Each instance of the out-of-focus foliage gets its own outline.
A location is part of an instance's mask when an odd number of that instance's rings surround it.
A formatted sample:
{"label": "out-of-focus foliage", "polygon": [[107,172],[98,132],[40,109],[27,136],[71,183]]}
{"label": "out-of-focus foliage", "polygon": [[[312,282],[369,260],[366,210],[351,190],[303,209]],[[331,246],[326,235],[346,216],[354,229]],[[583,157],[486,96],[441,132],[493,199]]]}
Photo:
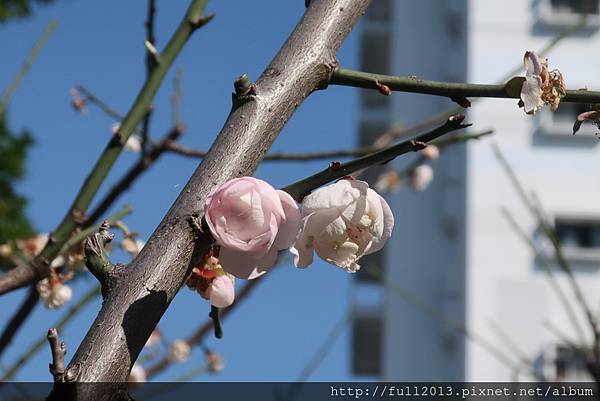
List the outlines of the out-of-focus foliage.
{"label": "out-of-focus foliage", "polygon": [[13,18],[17,18],[26,17],[30,15],[33,4],[47,4],[52,2],[55,0],[0,0],[0,23]]}
{"label": "out-of-focus foliage", "polygon": [[24,131],[17,135],[11,132],[7,126],[5,115],[0,115],[0,245],[10,239],[24,238],[31,235],[33,232],[31,225],[25,214],[26,199],[15,191],[14,185],[19,180],[23,178],[25,171],[27,151],[33,143],[33,139],[28,131]]}

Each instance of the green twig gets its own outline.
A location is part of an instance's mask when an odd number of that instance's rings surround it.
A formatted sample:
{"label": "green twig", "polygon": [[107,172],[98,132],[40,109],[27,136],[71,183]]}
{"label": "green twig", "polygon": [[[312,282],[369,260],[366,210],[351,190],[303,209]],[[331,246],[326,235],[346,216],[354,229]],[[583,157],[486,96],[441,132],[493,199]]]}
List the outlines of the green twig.
{"label": "green twig", "polygon": [[74,230],[85,221],[85,212],[89,206],[100,187],[135,128],[147,113],[154,97],[168,70],[194,30],[208,22],[209,18],[202,17],[202,12],[208,0],[193,0],[185,16],[160,56],[161,61],[153,70],[150,76],[146,81],[129,111],[125,117],[119,129],[107,146],[86,179],[70,208],[42,251],[29,266],[26,271],[13,269],[0,278],[0,295],[28,284],[34,280],[47,275],[51,261],[56,257]]}
{"label": "green twig", "polygon": [[0,97],[0,116],[3,114],[12,96],[27,73],[52,34],[56,29],[58,25],[57,20],[53,19],[46,27],[42,34],[37,40],[24,61],[15,77],[6,89],[5,89]]}
{"label": "green twig", "polygon": [[[520,91],[524,78],[516,77],[502,84],[477,84],[448,82],[419,79],[415,77],[393,76],[363,72],[349,69],[339,68],[333,73],[330,84],[378,90],[383,84],[394,91],[416,93],[447,97],[459,102],[463,99],[475,97],[488,98],[520,98]],[[600,91],[576,90],[567,90],[565,95],[560,102],[588,103],[586,104],[600,103]]]}

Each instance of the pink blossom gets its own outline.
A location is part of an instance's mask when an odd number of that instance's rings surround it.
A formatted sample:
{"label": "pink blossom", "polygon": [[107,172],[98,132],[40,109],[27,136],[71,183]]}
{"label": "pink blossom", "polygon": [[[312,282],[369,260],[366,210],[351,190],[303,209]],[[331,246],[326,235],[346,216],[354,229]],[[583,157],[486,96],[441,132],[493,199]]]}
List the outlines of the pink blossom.
{"label": "pink blossom", "polygon": [[214,238],[221,247],[219,258],[224,270],[239,278],[252,279],[260,276],[270,270],[276,262],[278,251],[289,248],[293,242],[299,229],[300,213],[296,204],[292,197],[284,191],[276,190],[266,182],[252,177],[243,177],[230,180],[223,185],[211,196],[207,199],[205,206],[205,219]]}

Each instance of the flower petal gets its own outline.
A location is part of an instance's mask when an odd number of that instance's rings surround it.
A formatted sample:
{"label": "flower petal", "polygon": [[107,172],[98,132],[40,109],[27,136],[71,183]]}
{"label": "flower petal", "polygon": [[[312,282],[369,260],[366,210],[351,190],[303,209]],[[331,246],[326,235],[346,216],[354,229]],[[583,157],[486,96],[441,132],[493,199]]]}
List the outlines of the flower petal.
{"label": "flower petal", "polygon": [[336,247],[331,246],[323,242],[315,242],[315,251],[322,259],[339,267],[348,272],[355,272],[361,268],[356,262],[361,255],[358,255],[359,250],[359,246],[352,242],[346,242]]}
{"label": "flower petal", "polygon": [[297,237],[300,226],[301,215],[298,207],[294,199],[285,191],[277,190],[285,217],[284,221],[279,226],[277,235],[274,242],[274,246],[279,250],[289,248]]}
{"label": "flower petal", "polygon": [[343,179],[331,185],[324,187],[318,189],[304,198],[302,204],[303,214],[306,215],[318,210],[334,208],[344,209],[353,203],[363,194],[367,192],[368,184],[363,181],[355,180],[347,180]]}
{"label": "flower petal", "polygon": [[378,195],[381,205],[383,214],[382,219],[383,225],[381,235],[373,237],[371,246],[365,254],[373,253],[382,249],[386,242],[391,236],[393,230],[394,224],[394,217],[392,213],[391,209],[388,204],[383,197]]}
{"label": "flower petal", "polygon": [[262,275],[269,271],[274,265],[277,259],[277,248],[271,247],[266,254],[254,252],[248,252],[232,250],[225,248],[221,248],[219,259],[224,270],[238,278],[245,279],[253,279]]}
{"label": "flower petal", "polygon": [[225,275],[220,275],[215,278],[211,284],[210,289],[210,301],[213,306],[220,308],[224,308],[229,306],[233,303],[235,296],[235,287],[233,281],[229,276]]}
{"label": "flower petal", "polygon": [[542,81],[539,76],[527,76],[524,82],[522,87],[520,96],[524,106],[524,111],[528,114],[533,114],[538,111],[543,104],[541,99],[542,91],[541,87]]}

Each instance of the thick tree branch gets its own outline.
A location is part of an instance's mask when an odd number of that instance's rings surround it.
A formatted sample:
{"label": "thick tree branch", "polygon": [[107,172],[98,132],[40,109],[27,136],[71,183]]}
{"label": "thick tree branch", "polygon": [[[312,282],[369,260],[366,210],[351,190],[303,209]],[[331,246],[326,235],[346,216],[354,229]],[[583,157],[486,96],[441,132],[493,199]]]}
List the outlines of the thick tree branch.
{"label": "thick tree branch", "polygon": [[[474,97],[497,98],[520,98],[520,90],[525,77],[515,77],[503,84],[477,84],[446,82],[420,79],[416,77],[392,76],[339,68],[334,73],[330,83],[336,85],[356,87],[370,89],[381,90],[381,85],[385,85],[393,91],[408,92],[447,97],[454,100]],[[600,103],[600,91],[578,90],[568,90],[560,102],[593,103]]]}
{"label": "thick tree branch", "polygon": [[326,169],[307,178],[290,185],[282,189],[290,194],[296,201],[300,202],[304,196],[314,189],[334,180],[351,174],[362,169],[378,164],[384,164],[403,154],[423,149],[426,143],[430,142],[443,135],[450,132],[468,127],[469,125],[461,123],[464,119],[463,115],[451,116],[442,126],[418,136],[413,139],[405,141],[363,157],[346,163],[333,163]]}
{"label": "thick tree branch", "polygon": [[[246,100],[233,110],[203,162],[195,172],[142,251],[123,273],[109,293],[99,314],[67,368],[78,382],[92,381],[123,382],[147,339],[195,264],[208,248],[212,238],[206,233],[200,235],[191,223],[201,216],[202,205],[215,188],[231,178],[252,174],[286,122],[304,99],[313,91],[325,86],[336,64],[335,55],[345,37],[368,4],[369,0],[315,0],[275,58],[254,85]],[[82,386],[77,393],[77,399],[98,399],[102,389]]]}
{"label": "thick tree branch", "polygon": [[119,129],[107,146],[89,174],[71,206],[58,227],[52,234],[42,252],[30,264],[17,267],[0,277],[0,295],[24,286],[35,280],[46,276],[52,261],[58,254],[64,244],[75,230],[79,226],[85,221],[85,213],[97,192],[135,128],[147,113],[154,97],[168,70],[194,30],[205,23],[206,19],[201,14],[208,0],[193,0],[178,28],[172,36],[160,57],[161,61],[153,70],[124,119]]}

